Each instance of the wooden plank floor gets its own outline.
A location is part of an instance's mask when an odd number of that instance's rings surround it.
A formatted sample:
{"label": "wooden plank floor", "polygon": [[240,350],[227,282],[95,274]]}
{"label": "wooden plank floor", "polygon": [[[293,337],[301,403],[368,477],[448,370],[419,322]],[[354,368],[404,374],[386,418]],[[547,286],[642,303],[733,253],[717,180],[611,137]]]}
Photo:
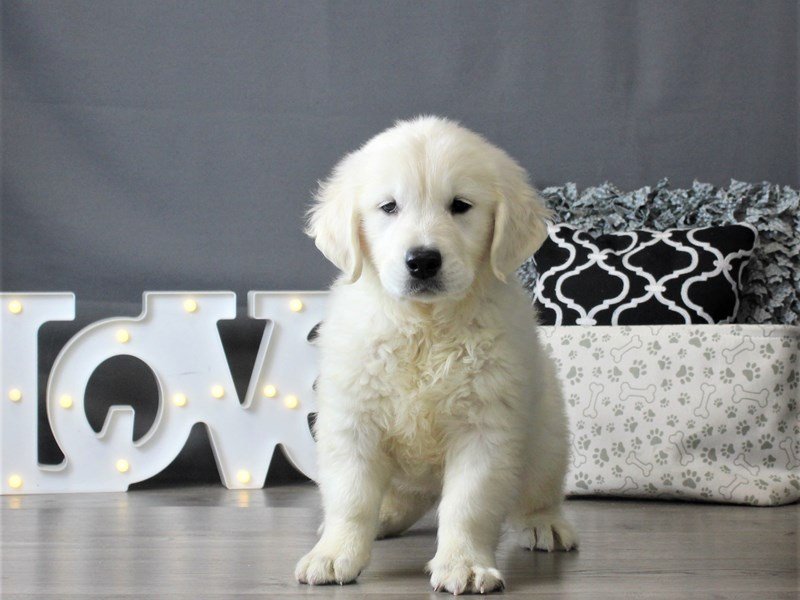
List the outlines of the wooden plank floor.
{"label": "wooden plank floor", "polygon": [[[316,598],[383,597],[447,597],[431,591],[422,570],[435,548],[435,518],[430,514],[402,538],[376,542],[370,566],[355,585],[311,587],[295,584],[292,574],[295,561],[312,546],[319,517],[319,494],[309,483],[251,491],[229,491],[217,486],[140,490],[127,493],[1,497],[2,598],[231,598],[242,596],[269,598],[304,596]],[[772,508],[598,500],[570,500],[566,506],[583,539],[579,552],[546,554],[519,549],[508,535],[500,545],[498,560],[509,586],[504,596],[563,598],[728,598],[793,599],[798,597],[798,528],[800,505]]]}

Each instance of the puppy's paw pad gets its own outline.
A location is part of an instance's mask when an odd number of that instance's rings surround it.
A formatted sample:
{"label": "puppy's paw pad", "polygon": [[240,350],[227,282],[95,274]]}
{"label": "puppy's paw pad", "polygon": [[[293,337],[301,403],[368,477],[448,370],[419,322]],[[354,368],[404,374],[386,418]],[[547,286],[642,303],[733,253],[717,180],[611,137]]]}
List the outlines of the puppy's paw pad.
{"label": "puppy's paw pad", "polygon": [[530,517],[523,532],[521,541],[522,545],[531,550],[538,550],[550,552],[557,550],[570,551],[578,546],[578,536],[568,521],[561,516],[548,513],[544,513]]}
{"label": "puppy's paw pad", "polygon": [[435,591],[443,591],[458,595],[465,593],[474,593],[485,594],[504,589],[505,585],[502,575],[496,568],[480,566],[469,561],[462,561],[440,564],[435,561],[431,561],[427,568],[431,575],[431,585]]}
{"label": "puppy's paw pad", "polygon": [[362,561],[358,561],[347,555],[333,556],[313,550],[298,561],[295,571],[295,577],[298,582],[313,585],[320,585],[336,583],[341,584],[350,583],[358,577],[363,567]]}

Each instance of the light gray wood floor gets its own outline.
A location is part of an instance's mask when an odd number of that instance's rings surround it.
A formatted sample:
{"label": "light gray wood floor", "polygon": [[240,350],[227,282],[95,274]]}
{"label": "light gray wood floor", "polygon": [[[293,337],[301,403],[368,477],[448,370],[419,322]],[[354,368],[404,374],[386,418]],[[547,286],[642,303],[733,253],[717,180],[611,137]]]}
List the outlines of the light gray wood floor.
{"label": "light gray wood floor", "polygon": [[[315,486],[303,484],[252,491],[229,491],[217,486],[141,490],[124,493],[3,497],[0,512],[3,598],[57,597],[134,598],[233,598],[239,596],[277,598],[300,595],[314,598],[381,597],[447,597],[432,592],[422,570],[435,548],[435,514],[430,514],[402,538],[376,542],[371,564],[355,585],[312,587],[295,584],[292,574],[295,561],[313,545],[319,517],[319,496]],[[798,597],[798,525],[800,505],[771,508],[599,500],[570,500],[566,506],[583,539],[579,552],[547,554],[522,550],[509,535],[501,543],[497,559],[509,586],[504,596],[607,599],[632,598],[736,598],[785,599]]]}

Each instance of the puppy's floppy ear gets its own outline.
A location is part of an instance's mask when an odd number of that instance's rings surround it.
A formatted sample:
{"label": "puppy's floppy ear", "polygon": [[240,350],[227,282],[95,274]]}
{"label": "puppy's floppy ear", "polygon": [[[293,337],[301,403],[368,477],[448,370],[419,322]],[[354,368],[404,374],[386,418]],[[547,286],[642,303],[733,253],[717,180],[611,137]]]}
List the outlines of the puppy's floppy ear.
{"label": "puppy's floppy ear", "polygon": [[512,273],[541,246],[547,237],[547,219],[551,218],[553,212],[546,208],[541,198],[529,183],[527,173],[508,156],[504,156],[500,168],[500,179],[497,189],[497,204],[495,214],[493,236],[490,253],[491,267],[496,277],[505,283],[508,275]]}
{"label": "puppy's floppy ear", "polygon": [[307,215],[306,234],[313,238],[318,249],[346,275],[349,283],[353,283],[360,277],[362,269],[362,252],[359,239],[360,219],[357,208],[356,196],[357,190],[352,177],[354,159],[353,155],[348,155],[336,166],[328,179],[320,183],[315,198],[315,203]]}

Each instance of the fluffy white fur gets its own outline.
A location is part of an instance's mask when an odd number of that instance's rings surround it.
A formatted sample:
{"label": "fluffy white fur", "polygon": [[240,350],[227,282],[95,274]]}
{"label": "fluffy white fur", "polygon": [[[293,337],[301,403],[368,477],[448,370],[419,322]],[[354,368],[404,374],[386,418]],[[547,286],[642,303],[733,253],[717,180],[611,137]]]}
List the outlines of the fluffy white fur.
{"label": "fluffy white fur", "polygon": [[[506,518],[521,533],[524,546],[548,551],[575,547],[577,537],[560,512],[568,452],[565,411],[553,364],[537,340],[535,315],[528,298],[510,274],[544,241],[548,213],[528,181],[527,174],[507,154],[473,132],[445,119],[426,117],[397,124],[343,159],[320,187],[307,229],[321,251],[344,272],[332,288],[330,312],[318,336],[322,354],[316,427],[324,521],[319,542],[296,566],[297,581],[312,584],[352,582],[368,564],[374,538],[402,534],[438,501],[438,548],[428,567],[433,588],[453,593],[494,591],[505,586],[496,566],[495,551]],[[443,264],[434,289],[414,289],[405,261],[406,251],[419,246],[439,248]],[[473,206],[463,214],[451,213],[454,197]],[[394,200],[397,210],[389,215],[380,207]]]}

